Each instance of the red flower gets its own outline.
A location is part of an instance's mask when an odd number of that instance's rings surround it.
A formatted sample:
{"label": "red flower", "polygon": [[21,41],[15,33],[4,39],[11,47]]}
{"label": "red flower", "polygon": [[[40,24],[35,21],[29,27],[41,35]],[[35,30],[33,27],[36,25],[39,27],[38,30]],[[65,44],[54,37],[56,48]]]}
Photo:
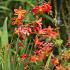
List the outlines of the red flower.
{"label": "red flower", "polygon": [[67,41],[67,44],[65,45],[70,46],[70,36]]}
{"label": "red flower", "polygon": [[38,59],[39,58],[34,55],[33,57],[31,54],[29,60],[32,62],[36,62]]}
{"label": "red flower", "polygon": [[19,37],[20,40],[25,40],[25,39],[21,34]]}
{"label": "red flower", "polygon": [[47,55],[48,56],[52,49],[52,43],[45,43],[44,42],[43,47],[41,51],[42,55],[43,53],[44,59]]}
{"label": "red flower", "polygon": [[20,57],[21,61],[24,61],[26,57],[26,54],[22,54]]}
{"label": "red flower", "polygon": [[15,14],[13,14],[18,16],[18,19],[22,19],[22,18],[26,12],[26,10],[23,10],[21,6],[20,5],[19,9],[14,9]]}
{"label": "red flower", "polygon": [[43,12],[50,12],[51,10],[51,8],[50,3],[44,3],[44,4],[39,6],[35,6],[32,10],[33,13],[36,14]]}
{"label": "red flower", "polygon": [[30,34],[34,34],[33,33],[30,27],[27,27],[26,29]]}
{"label": "red flower", "polygon": [[43,49],[49,51],[53,50],[52,49],[52,45],[53,47],[52,43],[44,43],[43,46],[44,46]]}
{"label": "red flower", "polygon": [[19,26],[21,27],[15,28],[15,33],[19,35],[23,35],[23,34],[28,36],[32,33],[31,28],[27,27]]}
{"label": "red flower", "polygon": [[42,6],[43,12],[50,12],[51,11],[51,7],[50,3],[44,3]]}
{"label": "red flower", "polygon": [[18,46],[23,46],[23,43],[19,42],[18,41]]}
{"label": "red flower", "polygon": [[22,33],[25,35],[29,36],[32,32],[31,28],[27,27],[26,27],[22,28],[21,34]]}
{"label": "red flower", "polygon": [[34,8],[33,6],[32,12],[35,14],[39,13],[39,6],[35,6]]}
{"label": "red flower", "polygon": [[35,50],[34,52],[35,56],[36,54],[40,54],[41,52],[41,50]]}
{"label": "red flower", "polygon": [[34,22],[38,25],[39,28],[42,28],[42,21],[41,23],[42,19],[42,18],[39,19]]}
{"label": "red flower", "polygon": [[15,34],[20,35],[20,32],[21,28],[15,28],[14,30]]}
{"label": "red flower", "polygon": [[34,33],[35,33],[41,29],[38,27],[33,27]]}
{"label": "red flower", "polygon": [[[37,23],[37,26],[40,30],[42,27],[42,21],[41,23],[42,19],[43,18],[38,19],[34,22],[31,23],[36,25]],[[36,28],[36,27],[35,26],[35,28]]]}
{"label": "red flower", "polygon": [[34,32],[38,31],[42,29],[42,24],[41,20],[43,19],[38,19],[40,20],[37,20],[31,24],[34,24],[33,27]]}

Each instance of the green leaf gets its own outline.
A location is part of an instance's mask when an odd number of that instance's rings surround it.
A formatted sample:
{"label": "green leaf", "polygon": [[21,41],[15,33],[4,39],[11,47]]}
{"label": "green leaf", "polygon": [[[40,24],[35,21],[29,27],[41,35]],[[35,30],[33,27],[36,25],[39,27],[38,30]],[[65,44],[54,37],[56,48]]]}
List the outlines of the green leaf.
{"label": "green leaf", "polygon": [[6,7],[2,6],[0,6],[0,9],[10,11],[10,9]]}
{"label": "green leaf", "polygon": [[1,29],[0,31],[0,38],[1,36]]}
{"label": "green leaf", "polygon": [[10,70],[10,53],[8,45],[8,37],[7,26],[7,22],[8,18],[6,17],[2,28],[1,37],[1,44],[3,49],[4,47],[4,51],[3,51],[4,53],[3,57],[4,61],[4,63],[2,63],[2,70]]}
{"label": "green leaf", "polygon": [[46,14],[42,14],[43,18],[44,17],[48,20],[52,22],[53,22],[52,16],[51,18],[50,16]]}
{"label": "green leaf", "polygon": [[1,42],[3,48],[5,46],[8,45],[8,38],[7,25],[7,21],[8,19],[7,16],[4,22],[4,23],[1,34]]}

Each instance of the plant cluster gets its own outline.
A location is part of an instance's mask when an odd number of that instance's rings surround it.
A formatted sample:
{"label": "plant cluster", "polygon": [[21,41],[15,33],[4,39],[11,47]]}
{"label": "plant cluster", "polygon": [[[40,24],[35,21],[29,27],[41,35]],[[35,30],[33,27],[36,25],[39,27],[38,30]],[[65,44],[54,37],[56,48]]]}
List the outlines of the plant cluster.
{"label": "plant cluster", "polygon": [[[67,42],[66,40],[66,44],[63,44],[64,41],[60,38],[60,33],[58,28],[57,28],[58,26],[56,26],[53,24],[54,22],[49,25],[47,21],[45,22],[43,21],[47,19],[43,18],[46,17],[46,13],[49,17],[50,16],[49,13],[50,15],[52,11],[52,7],[50,2],[45,2],[42,4],[37,6],[33,6],[28,13],[32,14],[34,18],[32,21],[25,22],[27,11],[22,8],[22,6],[18,6],[20,7],[18,9],[14,9],[14,12],[13,17],[11,17],[9,21],[10,21],[11,28],[7,29],[10,31],[8,32],[13,32],[9,34],[13,35],[11,37],[11,39],[9,35],[10,40],[9,38],[9,45],[7,44],[6,46],[3,42],[2,46],[2,50],[0,51],[7,50],[4,53],[5,54],[7,54],[3,56],[5,57],[3,58],[7,57],[5,58],[11,59],[9,60],[11,61],[7,60],[13,64],[16,62],[17,65],[16,68],[17,70],[22,70],[20,69],[21,65],[23,65],[23,69],[26,70],[36,70],[36,68],[38,68],[37,70],[70,70],[70,38],[68,38]],[[4,42],[4,38],[5,38],[4,36],[0,35],[1,37],[1,41]],[[10,55],[6,56],[8,54],[8,51],[10,51],[11,55],[11,58],[9,58]],[[5,25],[6,23],[7,18],[5,21]],[[1,52],[0,53],[2,53],[1,55],[3,55],[3,53]],[[6,59],[3,60],[4,62]],[[4,27],[6,26],[7,28],[6,24]],[[3,69],[6,70],[6,69],[7,68]],[[19,69],[17,69],[18,68],[19,66]],[[57,25],[57,23],[55,24]],[[3,36],[3,40],[2,38]],[[2,61],[2,57],[1,59]],[[52,26],[53,25],[55,26]],[[7,39],[6,40],[7,42]]]}

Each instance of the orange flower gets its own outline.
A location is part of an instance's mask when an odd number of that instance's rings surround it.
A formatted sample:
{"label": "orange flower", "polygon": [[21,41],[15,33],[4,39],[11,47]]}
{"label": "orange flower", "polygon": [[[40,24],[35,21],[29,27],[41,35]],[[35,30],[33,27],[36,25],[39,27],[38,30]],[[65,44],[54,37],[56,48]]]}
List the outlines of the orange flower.
{"label": "orange flower", "polygon": [[59,34],[53,30],[54,29],[50,27],[52,26],[48,26],[48,28],[44,28],[39,30],[38,33],[44,35],[46,35],[46,37],[55,37]]}
{"label": "orange flower", "polygon": [[55,58],[51,60],[51,63],[55,65],[55,66],[59,64],[58,58],[56,56]]}
{"label": "orange flower", "polygon": [[39,61],[41,61],[45,58],[43,54],[42,56],[42,53],[41,53],[37,55]]}
{"label": "orange flower", "polygon": [[52,26],[48,26],[48,29],[47,27],[46,31],[48,35],[48,36],[55,37],[59,34],[58,33],[52,30],[54,29],[50,27]]}
{"label": "orange flower", "polygon": [[48,56],[52,49],[52,43],[44,43],[43,46],[45,46],[41,49],[43,50],[41,51],[44,56],[44,57]]}
{"label": "orange flower", "polygon": [[69,64],[67,70],[70,70],[70,66]]}
{"label": "orange flower", "polygon": [[56,66],[56,70],[66,70],[61,64],[58,66]]}
{"label": "orange flower", "polygon": [[19,9],[14,9],[15,14],[13,14],[18,16],[18,19],[22,19],[22,18],[26,12],[26,10],[23,10],[21,6],[20,5]]}
{"label": "orange flower", "polygon": [[37,35],[36,36],[34,42],[35,46],[40,44],[40,41]]}
{"label": "orange flower", "polygon": [[43,34],[41,35],[46,34],[44,30],[42,29],[41,28],[38,32],[38,34]]}
{"label": "orange flower", "polygon": [[15,17],[10,19],[13,20],[12,25],[18,25],[22,24],[21,19],[19,19]]}
{"label": "orange flower", "polygon": [[32,62],[36,62],[38,59],[39,58],[34,55],[33,57],[31,54],[29,60]]}

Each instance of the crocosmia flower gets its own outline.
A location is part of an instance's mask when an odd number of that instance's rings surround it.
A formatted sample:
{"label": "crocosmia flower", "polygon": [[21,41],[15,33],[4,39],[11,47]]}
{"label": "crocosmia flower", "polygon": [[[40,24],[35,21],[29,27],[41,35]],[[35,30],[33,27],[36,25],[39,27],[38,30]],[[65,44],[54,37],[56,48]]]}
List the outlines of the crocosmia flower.
{"label": "crocosmia flower", "polygon": [[34,8],[33,6],[32,12],[35,14],[39,13],[39,6],[35,6]]}
{"label": "crocosmia flower", "polygon": [[12,25],[18,25],[22,24],[21,20],[15,17],[10,19],[12,20]]}
{"label": "crocosmia flower", "polygon": [[20,34],[23,35],[23,34],[29,36],[30,34],[31,32],[32,34],[31,29],[32,28],[26,28],[22,26],[19,26],[21,27],[15,28],[14,32],[15,30],[15,34],[20,35]]}
{"label": "crocosmia flower", "polygon": [[40,40],[39,40],[38,36],[36,36],[34,42],[35,46],[40,44]]}
{"label": "crocosmia flower", "polygon": [[29,59],[31,62],[36,62],[38,59],[38,57],[37,57],[34,55],[35,56],[31,55]]}
{"label": "crocosmia flower", "polygon": [[58,33],[52,30],[54,29],[50,27],[52,26],[48,26],[48,29],[47,27],[46,31],[48,35],[48,36],[52,37],[56,37],[58,34]]}
{"label": "crocosmia flower", "polygon": [[[56,66],[56,70],[69,70],[63,67],[61,63],[59,66]],[[70,70],[70,69],[69,69]]]}
{"label": "crocosmia flower", "polygon": [[45,3],[42,5],[33,7],[32,11],[35,15],[36,14],[44,12],[48,12],[47,13],[51,11],[51,7],[50,3]]}
{"label": "crocosmia flower", "polygon": [[55,65],[55,66],[59,64],[58,58],[56,56],[55,58],[51,60],[51,63]]}
{"label": "crocosmia flower", "polygon": [[65,45],[70,46],[70,36],[67,41],[67,44]]}
{"label": "crocosmia flower", "polygon": [[25,9],[24,11],[20,5],[19,9],[14,9],[15,14],[13,14],[18,16],[18,19],[22,19],[20,18],[24,17],[24,15],[26,12],[26,11]]}
{"label": "crocosmia flower", "polygon": [[50,12],[51,11],[51,7],[50,3],[44,3],[42,6],[43,13],[44,12]]}
{"label": "crocosmia flower", "polygon": [[21,61],[24,61],[26,57],[26,54],[22,54],[20,57]]}

